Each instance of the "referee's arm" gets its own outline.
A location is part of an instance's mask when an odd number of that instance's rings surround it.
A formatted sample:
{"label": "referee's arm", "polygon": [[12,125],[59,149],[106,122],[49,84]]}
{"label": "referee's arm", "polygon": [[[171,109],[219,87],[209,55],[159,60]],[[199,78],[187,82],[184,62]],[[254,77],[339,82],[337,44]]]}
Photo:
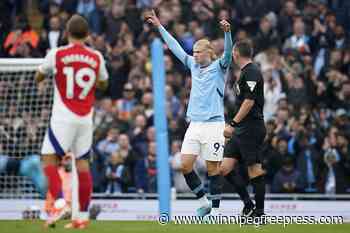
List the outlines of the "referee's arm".
{"label": "referee's arm", "polygon": [[249,112],[254,105],[255,101],[254,99],[250,99],[246,98],[242,103],[242,104],[237,114],[234,116],[233,121],[237,123],[240,123],[245,117]]}
{"label": "referee's arm", "polygon": [[257,97],[257,87],[258,78],[257,80],[258,74],[254,73],[257,71],[253,71],[251,70],[246,72],[246,78],[243,87],[244,99],[240,107],[238,112],[234,117],[230,124],[233,127],[241,122],[248,114],[254,105],[255,104],[255,100]]}
{"label": "referee's arm", "polygon": [[[226,140],[231,137],[234,131],[234,129],[247,115],[250,111],[253,106],[254,106],[255,100],[253,99],[245,98],[240,107],[238,112],[237,113],[234,117],[232,121],[225,127],[224,132],[223,134],[226,139]],[[225,142],[226,144],[226,141]]]}
{"label": "referee's arm", "polygon": [[240,107],[238,112],[228,126],[225,128],[224,133],[224,137],[227,138],[231,137],[232,134],[234,130],[234,126],[235,128],[247,115],[255,104],[255,100],[249,95],[250,96],[246,96]]}

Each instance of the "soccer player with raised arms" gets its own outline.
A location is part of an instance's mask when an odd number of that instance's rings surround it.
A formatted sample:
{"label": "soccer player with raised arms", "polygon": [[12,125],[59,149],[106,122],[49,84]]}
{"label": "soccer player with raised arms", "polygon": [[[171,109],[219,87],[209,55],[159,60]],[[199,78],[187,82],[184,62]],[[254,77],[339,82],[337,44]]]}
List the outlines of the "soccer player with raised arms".
{"label": "soccer player with raised arms", "polygon": [[[85,228],[88,222],[88,207],[90,202],[92,190],[92,180],[90,172],[89,163],[87,159],[92,145],[93,135],[93,106],[95,98],[95,92],[96,88],[106,89],[107,85],[108,75],[105,65],[104,59],[100,52],[87,47],[83,44],[88,37],[89,30],[87,21],[81,16],[77,15],[73,15],[67,23],[68,40],[69,45],[50,50],[46,56],[42,65],[40,65],[36,74],[36,79],[39,83],[44,80],[45,76],[52,76],[54,80],[54,99],[51,117],[48,129],[45,136],[42,147],[42,158],[44,170],[48,181],[48,191],[54,200],[62,200],[62,183],[58,171],[58,166],[59,160],[69,152],[73,153],[75,157],[78,171],[79,195],[79,200],[80,208],[79,219],[73,221],[71,226],[77,228]],[[61,208],[60,210],[54,211],[47,221],[47,225],[53,225],[63,214],[66,208]]]}
{"label": "soccer player with raised arms", "polygon": [[[210,41],[206,39],[201,39],[196,42],[193,47],[193,56],[188,55],[182,48],[178,42],[173,38],[161,24],[154,11],[150,11],[146,16],[146,20],[157,28],[169,48],[174,54],[191,72],[192,85],[187,113],[187,118],[191,121],[185,135],[181,150],[181,161],[182,169],[186,182],[197,198],[200,202],[200,206],[197,210],[197,216],[205,216],[209,214],[214,216],[219,214],[219,209],[222,185],[219,172],[220,164],[223,158],[223,152],[225,140],[223,134],[225,126],[224,115],[224,91],[226,74],[230,65],[232,58],[231,52],[232,48],[232,42],[230,24],[224,20],[220,21],[220,25],[225,34],[224,51],[223,56],[217,59]],[[200,179],[193,169],[193,166],[198,156],[201,156],[206,162],[209,178],[210,203],[204,191],[202,183]]]}

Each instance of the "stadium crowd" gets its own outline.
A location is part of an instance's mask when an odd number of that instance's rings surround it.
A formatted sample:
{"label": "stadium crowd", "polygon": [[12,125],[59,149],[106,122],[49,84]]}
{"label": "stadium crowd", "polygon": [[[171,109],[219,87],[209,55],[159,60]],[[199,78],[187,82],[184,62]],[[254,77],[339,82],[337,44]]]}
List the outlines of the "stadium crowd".
{"label": "stadium crowd", "polygon": [[[6,0],[0,3],[1,57],[14,57],[18,58],[43,57],[48,50],[66,43],[65,23],[71,14],[78,13],[87,18],[92,29],[88,44],[101,51],[107,61],[110,77],[109,91],[97,93],[95,111],[95,141],[92,164],[95,192],[117,193],[122,192],[156,192],[156,176],[155,129],[153,125],[153,100],[151,74],[150,43],[157,36],[158,32],[144,21],[143,15],[150,8],[155,8],[163,25],[172,33],[188,53],[192,53],[192,47],[195,41],[204,37],[210,38],[218,55],[222,54],[224,45],[223,35],[218,25],[219,20],[226,19],[231,23],[234,40],[249,40],[254,47],[254,59],[262,68],[265,84],[265,101],[264,114],[268,132],[264,152],[269,191],[275,193],[350,193],[350,187],[350,39],[349,35],[350,27],[350,1],[340,0],[173,0],[40,0],[38,6],[43,19],[40,31],[32,29],[26,16],[22,1]],[[172,170],[172,183],[178,192],[189,192],[180,170],[180,149],[187,123],[185,116],[191,82],[190,75],[170,52],[165,50],[167,112],[170,150],[171,156],[169,160]],[[27,151],[14,148],[20,129],[33,136],[22,140],[30,140],[24,145],[39,144],[36,138],[42,138],[44,130],[35,130],[34,126],[44,128],[37,118],[48,119],[48,109],[42,109],[31,117],[23,114],[24,122],[20,126],[6,117],[16,106],[3,95],[1,107],[0,154],[12,151]],[[239,69],[232,64],[225,92],[226,119],[231,119],[235,110],[235,97],[232,90],[235,80],[239,75]],[[198,161],[196,166],[202,178],[206,178],[204,161]],[[0,80],[0,90],[6,88],[5,81]],[[39,147],[27,153],[40,152]],[[42,135],[35,137],[36,132]]]}

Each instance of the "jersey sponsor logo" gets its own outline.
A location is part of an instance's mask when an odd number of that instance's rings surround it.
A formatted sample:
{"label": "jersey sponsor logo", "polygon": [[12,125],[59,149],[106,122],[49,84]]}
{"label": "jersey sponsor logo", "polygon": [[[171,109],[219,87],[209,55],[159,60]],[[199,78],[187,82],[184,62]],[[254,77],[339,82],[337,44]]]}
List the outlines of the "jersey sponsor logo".
{"label": "jersey sponsor logo", "polygon": [[254,81],[247,81],[247,84],[251,92],[253,92],[254,89],[256,85],[256,82]]}

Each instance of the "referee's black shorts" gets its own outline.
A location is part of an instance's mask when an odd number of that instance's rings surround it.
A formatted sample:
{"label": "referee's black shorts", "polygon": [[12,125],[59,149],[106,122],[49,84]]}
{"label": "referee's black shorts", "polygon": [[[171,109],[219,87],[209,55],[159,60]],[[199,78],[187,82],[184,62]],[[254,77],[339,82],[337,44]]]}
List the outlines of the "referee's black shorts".
{"label": "referee's black shorts", "polygon": [[245,127],[241,132],[232,136],[226,144],[224,150],[224,158],[234,158],[238,160],[248,166],[250,166],[258,163],[262,163],[263,157],[262,153],[264,140],[266,135],[266,129],[263,121],[260,121]]}

